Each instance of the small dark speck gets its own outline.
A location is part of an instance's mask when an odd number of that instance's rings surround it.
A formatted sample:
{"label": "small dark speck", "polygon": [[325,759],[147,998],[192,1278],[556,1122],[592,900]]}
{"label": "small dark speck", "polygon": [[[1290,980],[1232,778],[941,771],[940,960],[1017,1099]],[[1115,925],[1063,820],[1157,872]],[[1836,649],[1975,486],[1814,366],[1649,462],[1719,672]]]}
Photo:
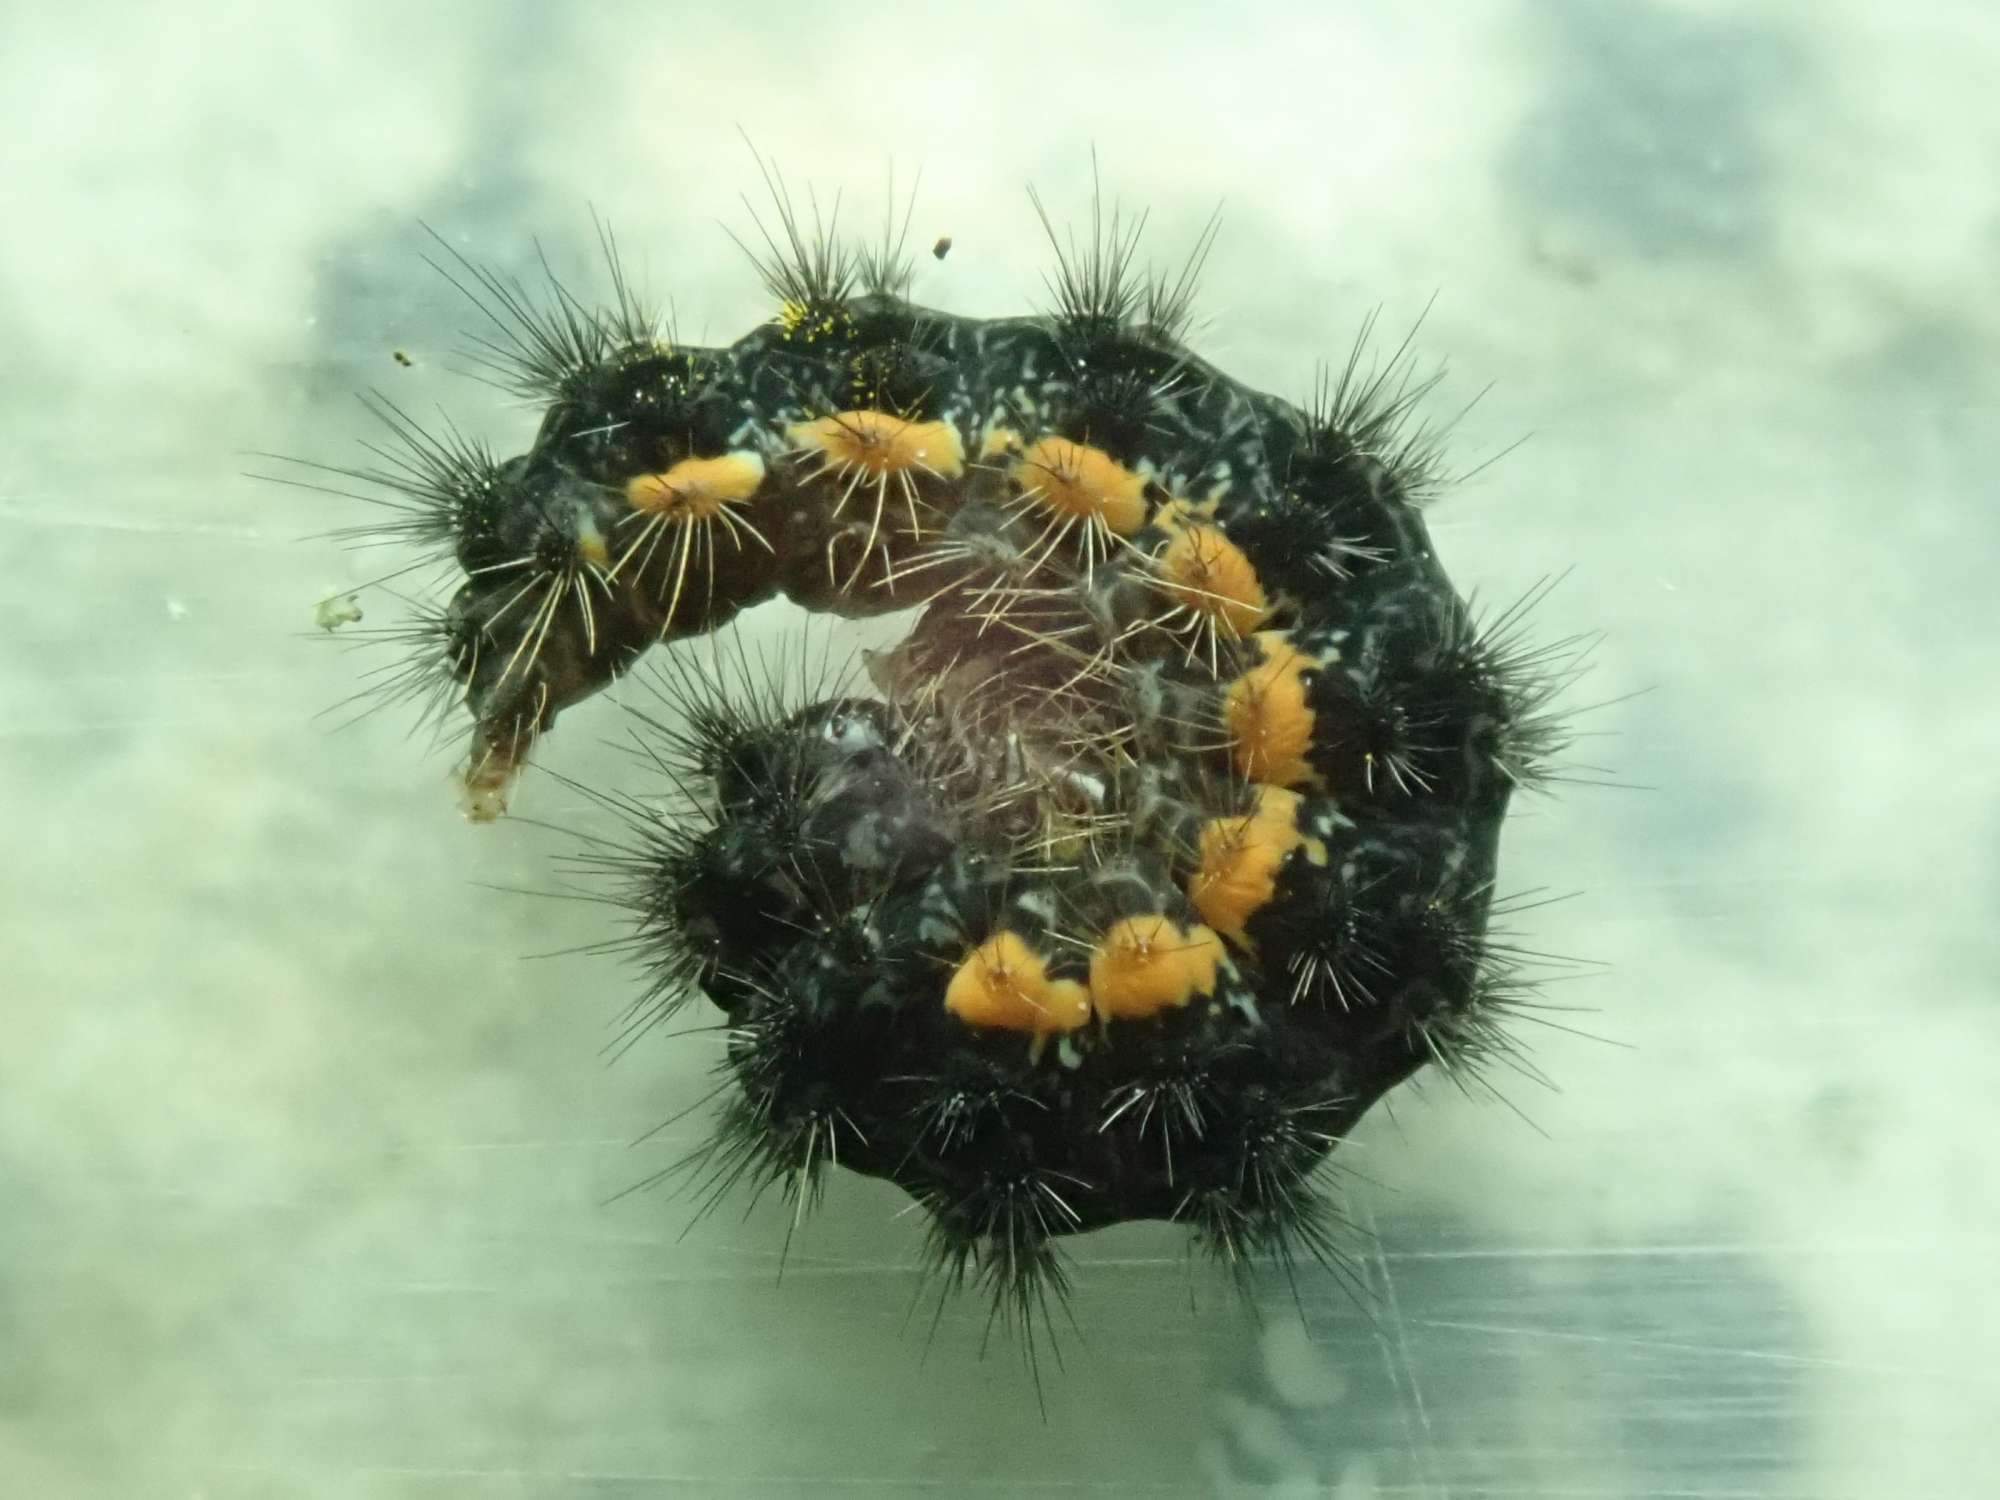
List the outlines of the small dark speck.
{"label": "small dark speck", "polygon": [[414,362],[406,352],[397,348],[393,353],[393,358],[398,365],[405,368],[413,367]]}
{"label": "small dark speck", "polygon": [[937,260],[942,261],[951,250],[953,242],[951,236],[947,235],[940,237],[934,244],[932,252]]}

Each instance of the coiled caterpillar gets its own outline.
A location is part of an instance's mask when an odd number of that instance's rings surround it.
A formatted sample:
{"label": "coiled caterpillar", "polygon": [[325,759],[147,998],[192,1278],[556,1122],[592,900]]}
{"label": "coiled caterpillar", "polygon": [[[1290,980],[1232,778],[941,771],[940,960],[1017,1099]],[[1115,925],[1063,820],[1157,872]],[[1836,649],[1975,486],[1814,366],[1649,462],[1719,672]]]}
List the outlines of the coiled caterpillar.
{"label": "coiled caterpillar", "polygon": [[1065,1286],[1061,1238],[1130,1218],[1180,1221],[1222,1259],[1337,1257],[1335,1212],[1316,1178],[1331,1149],[1378,1097],[1428,1063],[1469,1071],[1503,1044],[1499,1024],[1526,993],[1525,956],[1489,932],[1498,838],[1511,793],[1540,779],[1567,739],[1553,702],[1577,669],[1577,643],[1530,644],[1519,607],[1482,622],[1450,586],[1418,510],[1440,477],[1435,435],[1409,421],[1425,389],[1404,355],[1364,368],[1364,344],[1300,406],[1237,383],[1182,342],[1213,223],[1177,276],[1137,269],[1138,225],[1096,210],[1086,242],[1059,239],[1046,313],[982,321],[913,304],[902,234],[862,250],[799,220],[774,179],[779,225],[754,257],[779,311],[727,348],[666,339],[632,292],[607,234],[613,303],[594,310],[557,283],[546,298],[459,259],[444,267],[491,320],[485,354],[544,413],[531,446],[506,460],[385,411],[402,449],[395,467],[360,472],[399,497],[393,533],[450,554],[462,576],[447,605],[419,614],[398,690],[465,705],[472,723],[463,779],[470,816],[498,817],[520,768],[563,711],[627,673],[655,643],[709,635],[766,599],[849,618],[913,610],[913,629],[856,684],[821,696],[737,691],[683,663],[663,679],[679,715],[648,727],[666,783],[692,794],[680,814],[617,795],[627,828],[582,856],[631,912],[649,979],[637,1013],[651,1021],[700,996],[727,1016],[729,1097],[709,1146],[680,1167],[709,1192],[776,1185],[805,1207],[833,1164],[895,1181],[929,1211],[935,1265],[1024,1322]]}

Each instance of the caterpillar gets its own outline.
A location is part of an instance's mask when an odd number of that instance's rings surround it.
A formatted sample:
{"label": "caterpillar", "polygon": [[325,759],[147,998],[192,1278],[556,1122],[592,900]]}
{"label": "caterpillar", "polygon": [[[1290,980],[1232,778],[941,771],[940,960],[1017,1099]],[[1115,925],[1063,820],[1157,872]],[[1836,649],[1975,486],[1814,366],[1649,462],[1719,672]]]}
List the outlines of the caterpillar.
{"label": "caterpillar", "polygon": [[708,636],[774,597],[845,620],[908,611],[912,628],[856,675],[713,670],[680,656],[657,677],[673,712],[641,718],[653,787],[593,790],[623,820],[574,859],[626,911],[644,968],[639,1028],[701,1000],[722,1016],[724,1102],[709,1143],[675,1168],[709,1201],[740,1185],[812,1206],[835,1167],[893,1181],[926,1210],[931,1261],[946,1288],[983,1288],[996,1315],[1029,1327],[1067,1293],[1066,1237],[1130,1219],[1173,1220],[1227,1265],[1341,1259],[1339,1211],[1325,1184],[1329,1154],[1377,1099],[1427,1065],[1470,1079],[1508,1047],[1504,1024],[1531,995],[1532,957],[1493,927],[1499,834],[1513,793],[1545,784],[1570,738],[1556,700],[1578,671],[1577,642],[1534,643],[1521,606],[1485,615],[1453,590],[1421,511],[1444,480],[1439,435],[1413,415],[1429,388],[1407,354],[1369,361],[1369,328],[1299,403],[1241,385],[1184,342],[1215,219],[1176,273],[1139,265],[1140,218],[1094,202],[1087,234],[1063,236],[1033,199],[1056,256],[1043,311],[985,320],[913,303],[907,217],[864,246],[801,214],[768,166],[776,220],[749,252],[777,311],[726,348],[673,339],[634,292],[610,233],[599,226],[613,297],[597,309],[552,277],[544,293],[448,252],[437,263],[488,320],[476,353],[542,416],[527,450],[506,458],[382,403],[388,466],[344,471],[383,488],[395,513],[372,531],[437,552],[457,573],[456,591],[391,634],[405,650],[388,690],[470,718],[462,781],[469,817],[500,817],[519,773],[564,711],[624,676],[657,644]]}

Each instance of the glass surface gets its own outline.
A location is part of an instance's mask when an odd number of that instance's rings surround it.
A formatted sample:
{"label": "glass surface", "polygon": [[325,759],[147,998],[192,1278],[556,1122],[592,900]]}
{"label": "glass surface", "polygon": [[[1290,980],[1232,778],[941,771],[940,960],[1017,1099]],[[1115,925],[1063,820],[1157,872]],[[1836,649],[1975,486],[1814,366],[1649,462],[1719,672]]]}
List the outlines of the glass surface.
{"label": "glass surface", "polygon": [[[1993,625],[2000,15],[1982,0],[1911,5],[1503,0],[1424,6],[547,6],[13,5],[0,55],[0,548],[0,933],[0,1490],[21,1496],[360,1497],[759,1495],[1981,1496],[2000,1473],[1994,1086],[2000,655]],[[1360,1301],[1325,1274],[1260,1278],[1252,1316],[1167,1226],[1130,1226],[1080,1243],[1076,1325],[1036,1388],[970,1301],[932,1322],[914,1272],[921,1232],[896,1190],[844,1176],[789,1246],[781,1203],[689,1223],[685,1199],[625,1190],[699,1137],[702,1110],[634,1143],[709,1090],[719,1034],[655,1035],[610,1061],[630,973],[587,947],[617,936],[614,912],[547,897],[565,828],[603,826],[602,810],[549,774],[530,773],[512,821],[472,828],[453,809],[451,759],[394,710],[339,728],[379,655],[314,626],[314,601],[408,562],[311,537],[370,519],[363,505],[272,483],[260,450],[349,465],[376,432],[357,390],[518,448],[534,414],[462,373],[474,312],[425,262],[425,224],[475,258],[600,292],[593,208],[690,339],[729,342],[770,310],[736,246],[763,191],[738,123],[792,182],[872,230],[890,160],[917,196],[918,301],[987,316],[1035,305],[1050,258],[1023,184],[1072,223],[1088,212],[1093,147],[1107,193],[1151,210],[1145,250],[1176,263],[1224,199],[1194,344],[1237,377],[1298,397],[1368,315],[1452,372],[1431,402],[1467,478],[1430,515],[1458,587],[1503,602],[1561,574],[1534,614],[1547,638],[1604,631],[1578,704],[1587,784],[1516,802],[1501,889],[1561,896],[1514,921],[1532,946],[1596,963],[1557,986],[1500,1103],[1434,1081],[1400,1091],[1345,1147]],[[623,710],[608,696],[569,713],[541,761],[587,785],[617,777]],[[783,608],[758,612],[751,635],[799,629]],[[399,612],[378,590],[362,630]]]}

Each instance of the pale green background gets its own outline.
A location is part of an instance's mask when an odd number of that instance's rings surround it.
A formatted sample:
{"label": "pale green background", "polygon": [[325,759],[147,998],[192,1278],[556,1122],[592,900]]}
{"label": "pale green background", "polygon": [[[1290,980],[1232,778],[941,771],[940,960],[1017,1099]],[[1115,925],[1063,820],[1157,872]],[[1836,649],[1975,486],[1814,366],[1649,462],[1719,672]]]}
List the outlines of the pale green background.
{"label": "pale green background", "polygon": [[[2000,1472],[1996,1293],[1996,637],[2000,22],[1988,2],[1467,0],[1443,5],[52,5],[13,0],[0,20],[0,847],[0,1494],[38,1497],[1059,1495],[1979,1497]],[[980,1358],[977,1310],[908,1322],[918,1228],[894,1190],[843,1178],[775,1284],[781,1213],[721,1214],[682,1238],[687,1206],[658,1194],[603,1201],[695,1139],[696,1122],[626,1145],[703,1089],[717,1037],[654,1038],[613,1067],[600,1054],[631,985],[609,959],[534,955],[612,936],[608,912],[486,888],[548,885],[554,834],[456,821],[447,770],[393,715],[335,734],[313,715],[356,688],[371,659],[309,637],[312,600],[385,564],[302,539],[364,512],[243,477],[253,448],[352,462],[366,385],[518,445],[534,418],[450,369],[469,313],[419,260],[421,219],[480,257],[525,269],[533,237],[587,278],[593,204],[691,337],[732,340],[766,310],[728,237],[756,180],[736,129],[872,225],[888,161],[924,177],[913,234],[957,242],[917,295],[964,313],[1011,313],[1037,297],[1047,256],[1022,188],[1081,214],[1095,144],[1108,188],[1153,208],[1148,248],[1177,258],[1219,197],[1228,209],[1203,296],[1203,352],[1254,383],[1298,393],[1374,305],[1398,333],[1438,294],[1419,346],[1454,363],[1439,415],[1492,386],[1453,441],[1465,467],[1531,436],[1433,514],[1460,585],[1502,600],[1565,568],[1541,628],[1608,632],[1579,703],[1650,690],[1592,715],[1585,757],[1646,790],[1582,790],[1522,806],[1507,838],[1504,887],[1578,893],[1521,923],[1536,945],[1609,965],[1554,996],[1588,1011],[1523,1035],[1554,1088],[1508,1081],[1514,1112],[1437,1086],[1401,1095],[1350,1144],[1375,1322],[1319,1276],[1251,1322],[1158,1226],[1086,1242],[1075,1341],[1040,1413],[1011,1350]],[[621,710],[607,699],[567,716],[547,759],[571,777],[614,775]],[[600,816],[540,776],[519,810],[557,823]]]}

